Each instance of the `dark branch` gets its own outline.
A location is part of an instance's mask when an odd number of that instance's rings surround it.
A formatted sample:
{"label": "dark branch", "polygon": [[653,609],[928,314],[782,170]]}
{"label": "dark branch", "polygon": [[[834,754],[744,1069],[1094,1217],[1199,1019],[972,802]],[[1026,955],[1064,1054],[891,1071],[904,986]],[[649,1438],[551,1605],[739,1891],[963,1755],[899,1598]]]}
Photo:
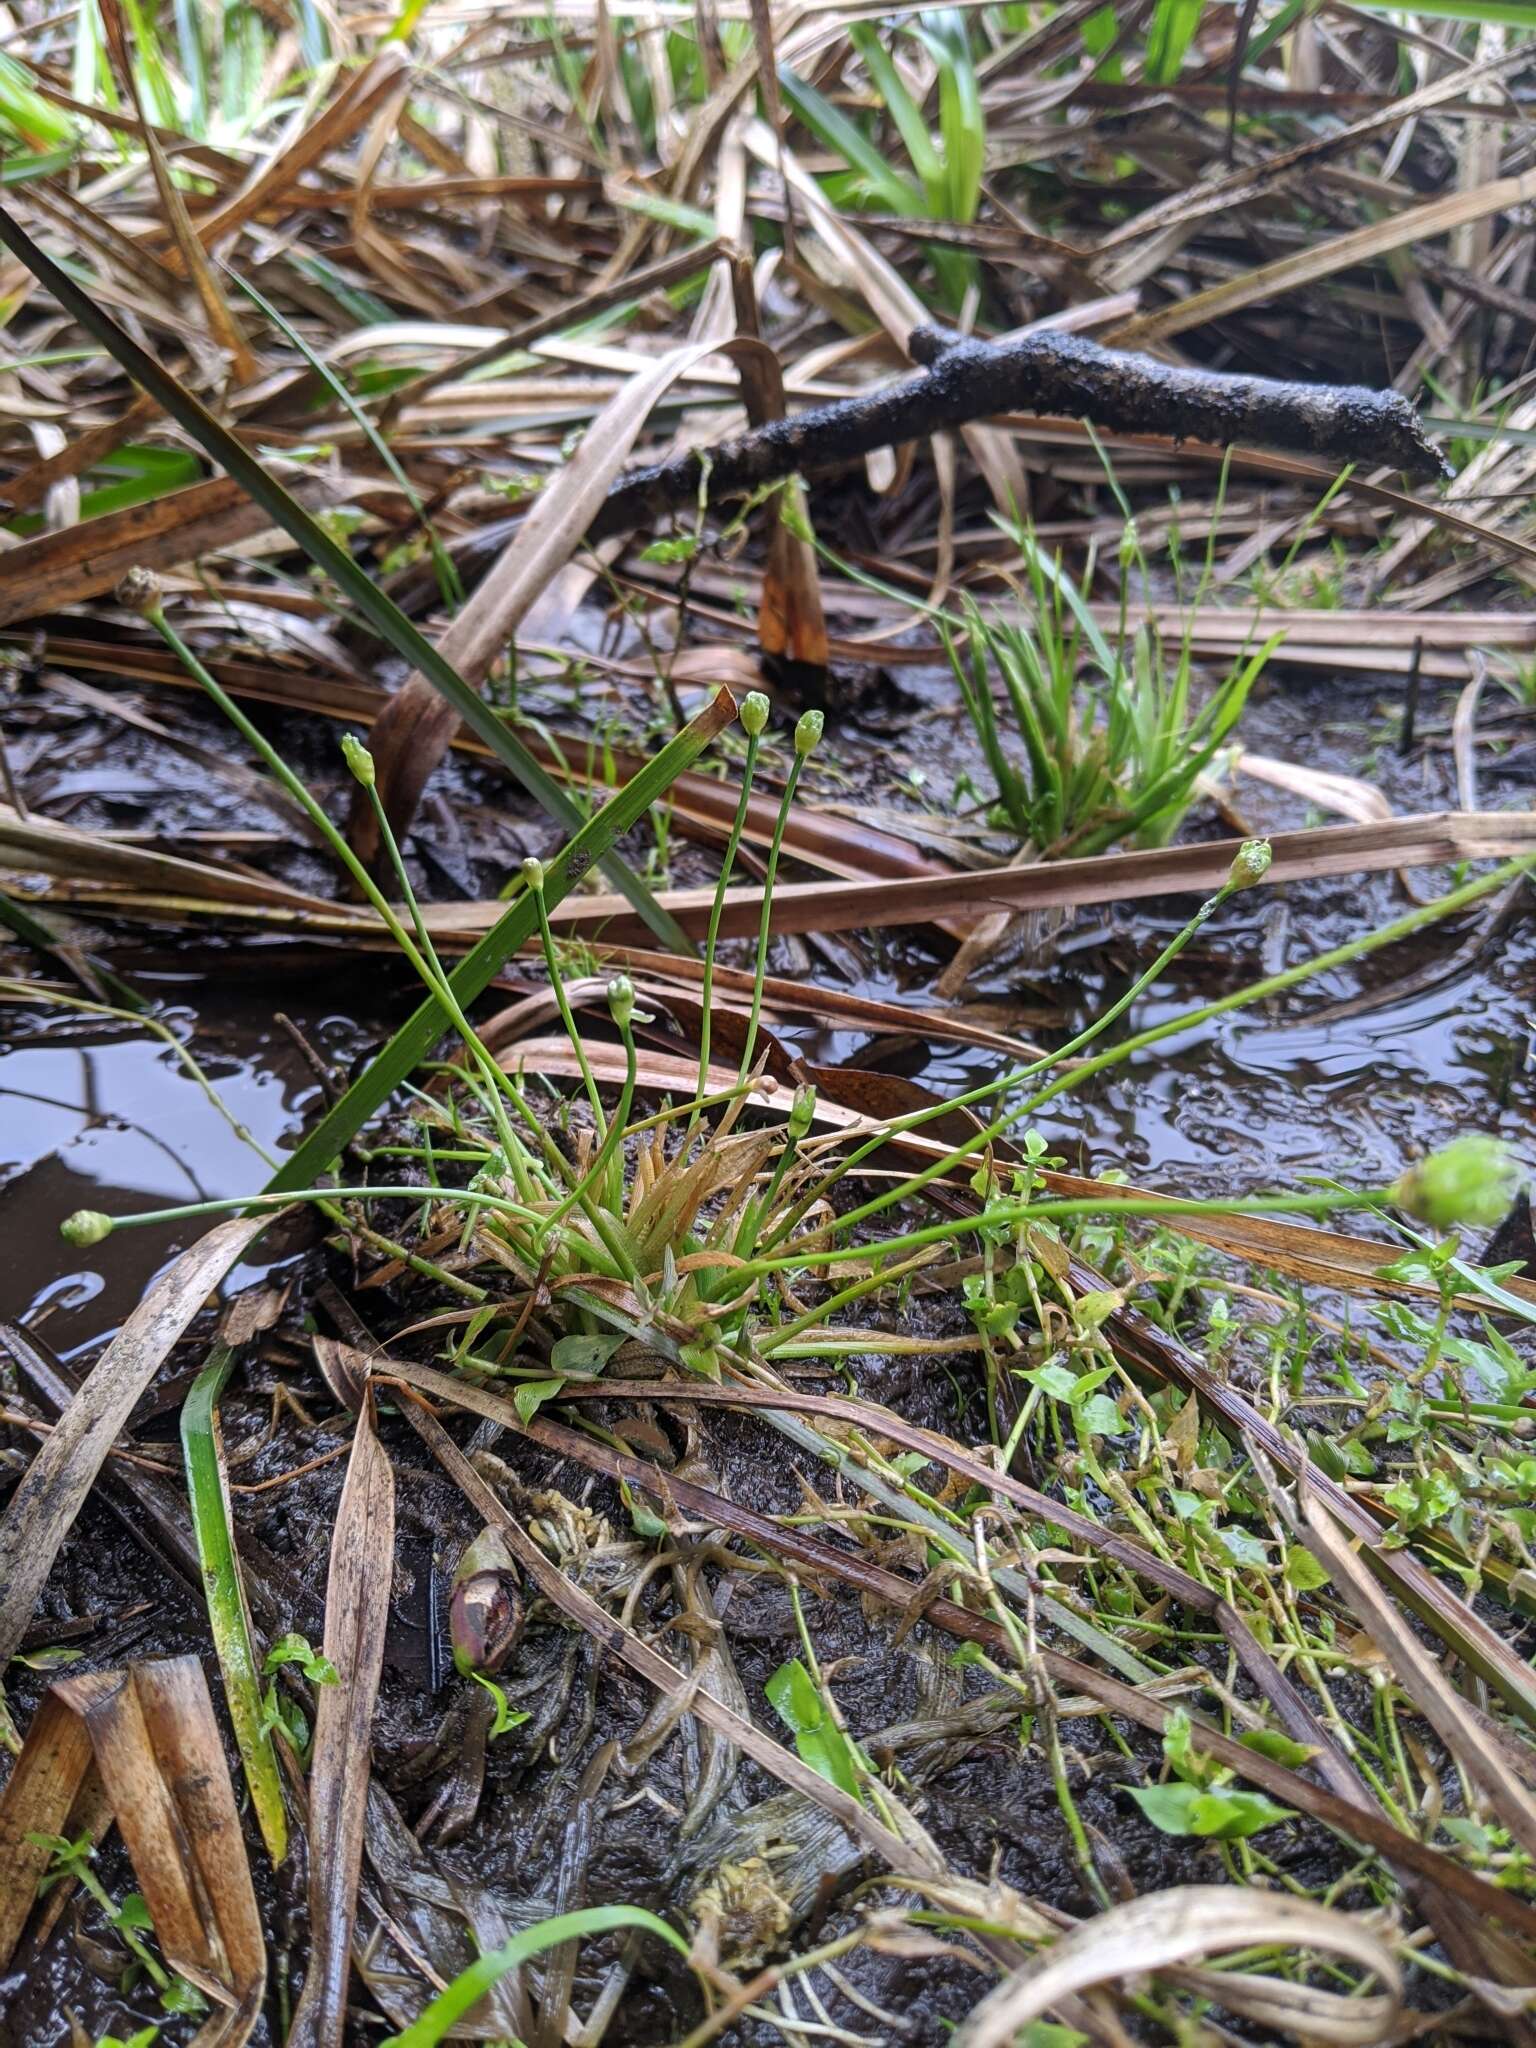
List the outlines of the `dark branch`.
{"label": "dark branch", "polygon": [[909,351],[926,368],[864,397],[818,407],[753,430],[731,441],[619,477],[589,534],[591,540],[652,523],[697,501],[704,477],[712,501],[739,495],[793,473],[816,474],[892,446],[1005,413],[1028,412],[1085,418],[1110,431],[1166,435],[1224,446],[1239,442],[1350,462],[1389,465],[1419,478],[1443,478],[1451,471],[1427,438],[1410,401],[1395,392],[1352,386],[1316,385],[1168,366],[1148,356],[1111,352],[1083,338],[1047,330],[999,345],[962,339],[923,328],[910,335]]}
{"label": "dark branch", "polygon": [[[586,538],[593,541],[656,523],[677,511],[697,507],[707,459],[709,498],[716,503],[795,473],[816,477],[878,450],[1004,414],[1028,412],[1087,418],[1109,431],[1163,435],[1226,446],[1239,442],[1374,466],[1386,464],[1420,478],[1443,478],[1452,472],[1425,434],[1411,403],[1398,393],[1355,386],[1318,385],[1172,367],[1147,356],[1112,352],[1080,337],[1046,331],[1001,344],[972,341],[927,328],[912,332],[908,348],[923,368],[866,396],[813,408],[668,463],[631,470],[618,477]],[[479,581],[519,526],[521,517],[493,522],[453,545],[466,588]],[[438,589],[430,565],[418,562],[391,585],[391,594],[410,612],[429,608]]]}

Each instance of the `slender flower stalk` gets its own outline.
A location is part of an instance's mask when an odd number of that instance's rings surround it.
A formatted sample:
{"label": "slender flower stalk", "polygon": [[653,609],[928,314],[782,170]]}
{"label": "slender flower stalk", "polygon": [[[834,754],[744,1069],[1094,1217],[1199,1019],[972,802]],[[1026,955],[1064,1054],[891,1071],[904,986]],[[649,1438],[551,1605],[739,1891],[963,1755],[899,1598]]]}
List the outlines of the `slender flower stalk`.
{"label": "slender flower stalk", "polygon": [[800,717],[795,730],[794,757],[777,814],[764,881],[751,1012],[738,1077],[744,1081],[750,1070],[757,1037],[766,972],[772,901],[785,828],[803,766],[821,739],[825,715],[818,710],[808,710]]}
{"label": "slender flower stalk", "polygon": [[727,842],[711,911],[705,948],[700,1003],[700,1053],[696,1098],[684,1138],[691,1138],[699,1123],[708,1086],[714,971],[723,903],[733,872],[751,797],[755,764],[770,708],[767,697],[761,692],[750,692],[743,700],[738,715],[748,740],[739,799]]}

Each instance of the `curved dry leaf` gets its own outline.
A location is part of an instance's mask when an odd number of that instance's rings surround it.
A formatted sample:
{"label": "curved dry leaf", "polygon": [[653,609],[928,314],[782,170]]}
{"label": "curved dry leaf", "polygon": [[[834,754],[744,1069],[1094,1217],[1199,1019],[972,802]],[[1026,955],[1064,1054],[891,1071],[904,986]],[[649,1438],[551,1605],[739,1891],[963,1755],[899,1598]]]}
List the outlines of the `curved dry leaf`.
{"label": "curved dry leaf", "polygon": [[[980,2003],[954,2035],[954,2048],[1008,2048],[1022,2028],[1069,1996],[1097,1985],[1119,1984],[1162,1967],[1254,1945],[1312,1949],[1353,1962],[1385,1987],[1376,1994],[1344,1995],[1267,1979],[1267,2019],[1298,2035],[1361,2048],[1386,2037],[1401,2007],[1402,1977],[1396,1960],[1369,1921],[1295,1897],[1219,1886],[1179,1886],[1119,1905],[1081,1925],[1024,1965]],[[1226,1981],[1221,1973],[1203,1972],[1200,1989],[1219,2001]],[[1239,1995],[1253,1998],[1252,1978],[1238,1978]]]}
{"label": "curved dry leaf", "polygon": [[[1393,815],[1389,801],[1379,789],[1360,778],[1305,766],[1268,756],[1244,752],[1234,762],[1236,772],[1306,799],[1318,807],[1362,824],[1388,819]],[[1473,803],[1465,803],[1464,808],[1476,808]]]}

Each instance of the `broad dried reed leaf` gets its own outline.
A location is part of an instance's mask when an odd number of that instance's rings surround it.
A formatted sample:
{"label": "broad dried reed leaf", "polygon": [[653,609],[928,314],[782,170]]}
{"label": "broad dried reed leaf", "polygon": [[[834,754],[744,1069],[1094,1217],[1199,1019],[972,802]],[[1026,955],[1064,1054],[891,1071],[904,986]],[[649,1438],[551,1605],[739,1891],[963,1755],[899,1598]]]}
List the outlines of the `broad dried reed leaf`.
{"label": "broad dried reed leaf", "polygon": [[[470,688],[478,688],[535,601],[579,545],[659,397],[694,364],[725,348],[771,355],[760,342],[696,345],[672,351],[635,375],[596,418],[576,454],[539,497],[502,555],[440,639],[439,652]],[[403,835],[425,785],[445,754],[459,723],[459,713],[424,676],[416,671],[389,701],[375,723],[370,745],[376,761],[378,796],[397,836]],[[348,831],[359,856],[371,864],[378,857],[379,839],[376,817],[365,792],[356,792]]]}
{"label": "broad dried reed leaf", "polygon": [[[0,580],[0,626],[109,593],[130,569],[171,570],[269,530],[273,520],[233,479],[217,478],[23,541],[5,555],[5,575]],[[330,505],[349,488],[342,478],[308,475],[291,479],[292,494],[310,509]]]}
{"label": "broad dried reed leaf", "polygon": [[183,1253],[160,1275],[104,1352],[12,1493],[0,1525],[0,1664],[12,1657],[28,1625],[61,1543],[76,1519],[106,1457],[135,1404],[207,1298],[270,1219],[267,1215],[226,1220]]}
{"label": "broad dried reed leaf", "polygon": [[371,1764],[372,1720],[382,1666],[394,1561],[394,1480],[392,1466],[375,1433],[370,1401],[361,1405],[332,1536],[326,1598],[325,1653],[337,1669],[338,1681],[318,1688],[309,1792],[308,1844],[310,1952],[307,1974],[288,2039],[290,2048],[342,2048]]}
{"label": "broad dried reed leaf", "polygon": [[24,1841],[27,1830],[68,1836],[90,1812],[93,1836],[116,1819],[166,1963],[208,1994],[218,2008],[198,2032],[191,2048],[240,2048],[259,2017],[266,1976],[265,1946],[238,1813],[209,1692],[199,1661],[189,1654],[57,1681],[44,1698],[0,1805],[0,1955],[8,1960],[49,1856],[48,1848]]}
{"label": "broad dried reed leaf", "polygon": [[89,1735],[75,1711],[50,1692],[39,1707],[0,1798],[0,1971],[7,1968],[36,1900],[37,1887],[51,1859],[48,1847],[29,1836],[62,1836],[93,1761]]}
{"label": "broad dried reed leaf", "polygon": [[1112,346],[1140,349],[1259,302],[1270,303],[1286,293],[1416,242],[1446,234],[1458,227],[1522,205],[1536,197],[1536,171],[1491,181],[1471,191],[1451,193],[1318,243],[1127,322],[1108,337]]}

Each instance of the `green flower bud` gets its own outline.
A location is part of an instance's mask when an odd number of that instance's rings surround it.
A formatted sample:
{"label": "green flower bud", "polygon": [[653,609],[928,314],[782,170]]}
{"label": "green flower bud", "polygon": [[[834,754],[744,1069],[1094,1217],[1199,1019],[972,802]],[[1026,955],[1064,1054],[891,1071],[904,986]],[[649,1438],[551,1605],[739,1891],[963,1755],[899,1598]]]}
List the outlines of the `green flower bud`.
{"label": "green flower bud", "polygon": [[1250,838],[1242,843],[1229,868],[1228,887],[1240,889],[1255,885],[1262,880],[1271,865],[1272,849],[1268,840]]}
{"label": "green flower bud", "polygon": [[1410,1215],[1440,1230],[1462,1225],[1491,1228],[1503,1220],[1518,1193],[1519,1165],[1506,1143],[1486,1134],[1468,1133],[1405,1169],[1389,1190],[1392,1201]]}
{"label": "green flower bud", "polygon": [[742,727],[749,737],[757,737],[764,731],[770,712],[770,701],[763,692],[753,691],[747,694],[741,703],[738,714]]}
{"label": "green flower bud", "polygon": [[127,571],[116,586],[115,596],[120,605],[143,616],[149,616],[160,611],[162,602],[162,591],[159,579],[152,571],[142,567],[134,567]]}
{"label": "green flower bud", "polygon": [[543,892],[545,877],[545,870],[542,862],[535,857],[528,857],[521,863],[521,870],[525,883],[530,890],[537,892]]}
{"label": "green flower bud", "polygon": [[627,1030],[634,1012],[635,994],[633,984],[627,975],[619,974],[610,979],[607,988],[607,997],[610,1013],[616,1026],[622,1031]]}
{"label": "green flower bud", "polygon": [[1122,572],[1128,572],[1135,565],[1139,550],[1139,538],[1136,524],[1133,519],[1128,519],[1124,525],[1119,546],[1119,565]]}
{"label": "green flower bud", "polygon": [[796,754],[802,758],[810,755],[821,739],[824,727],[824,713],[817,708],[804,712],[796,724],[794,740]]}
{"label": "green flower bud", "polygon": [[791,1140],[797,1143],[807,1135],[813,1124],[817,1100],[817,1092],[814,1086],[802,1083],[796,1090],[788,1118],[788,1133]]}
{"label": "green flower bud", "polygon": [[374,758],[365,744],[355,734],[347,733],[342,736],[341,746],[344,757],[351,772],[360,785],[366,789],[374,789],[376,782],[376,771]]}
{"label": "green flower bud", "polygon": [[113,1232],[114,1220],[103,1212],[81,1209],[68,1216],[60,1226],[60,1235],[73,1246],[81,1249],[93,1247],[103,1241]]}

